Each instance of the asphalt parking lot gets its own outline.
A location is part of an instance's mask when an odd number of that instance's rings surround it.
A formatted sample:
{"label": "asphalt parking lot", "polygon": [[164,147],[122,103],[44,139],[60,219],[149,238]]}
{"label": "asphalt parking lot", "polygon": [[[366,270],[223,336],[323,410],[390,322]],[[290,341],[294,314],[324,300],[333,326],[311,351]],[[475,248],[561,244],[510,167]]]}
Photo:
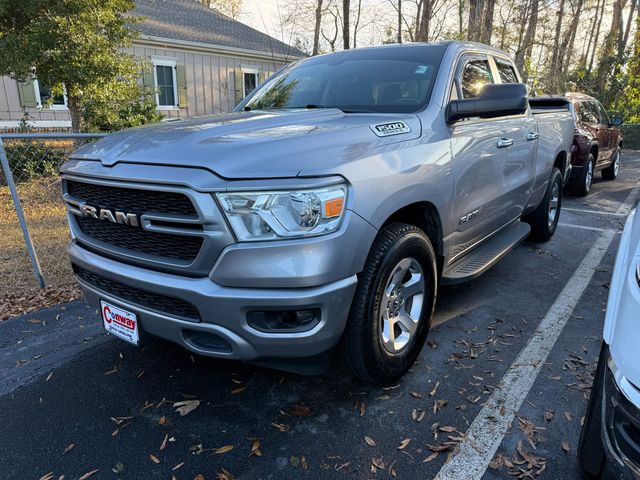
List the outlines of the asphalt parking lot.
{"label": "asphalt parking lot", "polygon": [[[433,328],[417,365],[396,385],[380,388],[350,382],[337,367],[322,377],[305,377],[237,363],[198,357],[167,342],[154,341],[139,350],[105,334],[94,309],[79,301],[0,322],[0,478],[7,479],[163,479],[189,479],[390,478],[415,479],[582,478],[576,457],[580,427],[599,350],[610,276],[624,219],[640,195],[640,153],[625,152],[620,178],[614,182],[596,181],[588,198],[565,197],[558,232],[548,244],[523,243],[484,276],[463,286],[440,288]],[[192,410],[181,416],[174,403]]]}

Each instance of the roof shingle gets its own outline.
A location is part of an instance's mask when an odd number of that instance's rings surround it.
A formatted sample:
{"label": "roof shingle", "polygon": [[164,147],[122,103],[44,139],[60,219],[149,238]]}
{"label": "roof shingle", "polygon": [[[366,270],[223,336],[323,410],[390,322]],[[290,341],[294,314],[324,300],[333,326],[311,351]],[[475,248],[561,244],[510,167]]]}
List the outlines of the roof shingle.
{"label": "roof shingle", "polygon": [[295,57],[307,56],[305,53],[274,38],[252,28],[194,0],[136,0],[133,14],[143,17],[143,21],[134,27],[144,35],[176,40],[195,42],[217,46],[229,47],[270,53],[278,56]]}

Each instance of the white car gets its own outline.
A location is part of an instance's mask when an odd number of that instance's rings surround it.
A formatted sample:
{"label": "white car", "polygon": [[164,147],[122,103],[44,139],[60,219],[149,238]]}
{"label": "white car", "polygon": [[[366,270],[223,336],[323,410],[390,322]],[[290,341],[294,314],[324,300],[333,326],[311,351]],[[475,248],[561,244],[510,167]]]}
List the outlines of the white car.
{"label": "white car", "polygon": [[619,247],[611,282],[603,336],[603,343],[580,440],[579,458],[585,473],[597,478],[612,476],[616,478],[640,479],[640,216],[634,211],[628,218]]}

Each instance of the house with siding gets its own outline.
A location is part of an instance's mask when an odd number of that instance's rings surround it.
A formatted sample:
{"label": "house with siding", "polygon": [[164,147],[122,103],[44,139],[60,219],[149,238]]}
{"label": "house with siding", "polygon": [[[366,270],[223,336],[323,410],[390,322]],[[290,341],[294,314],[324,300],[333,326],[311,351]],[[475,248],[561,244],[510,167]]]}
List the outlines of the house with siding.
{"label": "house with siding", "polygon": [[[136,6],[132,13],[144,19],[134,27],[141,33],[129,52],[148,61],[154,66],[141,81],[146,85],[155,87],[157,108],[166,117],[181,117],[228,112],[263,80],[285,64],[305,56],[303,52],[201,4],[195,0],[136,0]],[[51,96],[51,88],[36,81],[22,83],[8,77],[0,77],[0,131],[16,129],[26,112],[29,116],[29,124],[38,129],[69,129],[71,124],[65,96],[55,97],[50,105],[45,106]]]}

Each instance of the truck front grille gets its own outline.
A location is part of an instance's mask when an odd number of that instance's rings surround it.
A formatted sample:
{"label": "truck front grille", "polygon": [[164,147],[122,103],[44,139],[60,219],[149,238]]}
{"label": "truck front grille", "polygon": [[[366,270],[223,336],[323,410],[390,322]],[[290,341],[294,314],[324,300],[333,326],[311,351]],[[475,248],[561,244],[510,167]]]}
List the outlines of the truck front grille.
{"label": "truck front grille", "polygon": [[179,299],[125,285],[119,282],[100,276],[74,264],[73,267],[74,273],[82,280],[97,289],[109,295],[141,307],[161,313],[184,318],[194,321],[200,321],[200,317],[196,308],[186,301]]}
{"label": "truck front grille", "polygon": [[[185,193],[114,186],[66,179],[66,192],[69,197],[98,209],[107,209],[112,212],[117,211],[135,214],[138,218],[138,227],[76,214],[74,217],[79,241],[86,245],[107,250],[110,255],[131,258],[139,258],[143,260],[154,257],[160,262],[173,262],[177,260],[186,265],[195,261],[203,245],[204,239],[202,235],[182,234],[179,229],[189,229],[191,234],[202,232],[202,226],[194,223],[186,224],[185,221],[198,221],[198,214],[190,198]],[[152,231],[142,228],[141,215],[152,214],[166,217],[162,223],[168,231]]]}
{"label": "truck front grille", "polygon": [[85,201],[93,206],[136,213],[155,212],[184,215],[197,217],[197,213],[191,201],[186,195],[179,193],[117,187],[67,180],[67,193]]}
{"label": "truck front grille", "polygon": [[146,231],[142,229],[95,219],[91,217],[81,217],[77,216],[76,221],[80,230],[86,235],[98,241],[136,252],[192,262],[197,257],[203,242],[203,238],[196,236],[187,236]]}

